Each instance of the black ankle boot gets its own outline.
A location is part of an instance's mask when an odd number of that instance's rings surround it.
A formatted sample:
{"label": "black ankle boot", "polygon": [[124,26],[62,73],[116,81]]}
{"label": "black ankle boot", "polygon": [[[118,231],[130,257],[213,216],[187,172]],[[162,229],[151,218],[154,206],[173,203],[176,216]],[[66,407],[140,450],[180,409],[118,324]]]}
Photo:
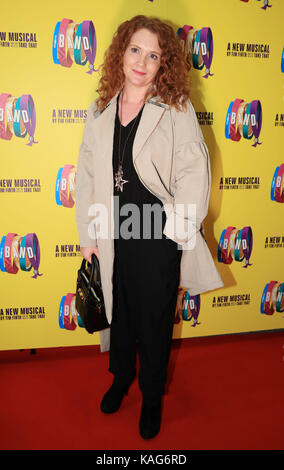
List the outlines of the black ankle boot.
{"label": "black ankle boot", "polygon": [[120,408],[124,395],[128,395],[128,390],[133,380],[133,379],[126,384],[122,384],[114,380],[113,383],[102,399],[100,407],[102,412],[107,414],[116,412]]}
{"label": "black ankle boot", "polygon": [[158,434],[160,430],[161,418],[161,398],[159,398],[154,403],[150,403],[143,399],[139,424],[139,428],[141,437],[145,439],[149,439],[154,437]]}

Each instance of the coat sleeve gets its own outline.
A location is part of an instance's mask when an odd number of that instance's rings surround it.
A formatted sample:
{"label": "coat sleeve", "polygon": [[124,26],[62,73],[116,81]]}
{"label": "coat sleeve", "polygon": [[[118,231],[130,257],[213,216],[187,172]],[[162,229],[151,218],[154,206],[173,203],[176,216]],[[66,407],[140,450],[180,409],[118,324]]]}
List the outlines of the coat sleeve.
{"label": "coat sleeve", "polygon": [[96,237],[95,234],[90,232],[89,227],[92,217],[88,215],[89,209],[94,202],[94,180],[93,167],[92,144],[92,133],[91,128],[94,117],[95,103],[93,103],[88,110],[83,137],[79,152],[76,175],[75,197],[76,215],[76,220],[80,244],[81,247],[91,247],[97,245]]}
{"label": "coat sleeve", "polygon": [[195,111],[190,101],[187,102],[187,111],[176,111],[172,112],[172,121],[174,129],[174,185],[173,189],[174,199],[174,203],[166,210],[167,218],[163,233],[184,248],[190,249],[194,248],[196,235],[199,231],[204,237],[204,231],[202,223],[207,214],[210,196],[211,184],[211,170],[208,149],[198,122]]}

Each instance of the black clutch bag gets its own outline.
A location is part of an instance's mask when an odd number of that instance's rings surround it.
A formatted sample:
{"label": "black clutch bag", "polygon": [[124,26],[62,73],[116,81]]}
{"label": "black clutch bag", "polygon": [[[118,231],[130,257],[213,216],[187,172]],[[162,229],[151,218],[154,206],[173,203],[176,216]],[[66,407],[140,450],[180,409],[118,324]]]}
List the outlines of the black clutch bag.
{"label": "black clutch bag", "polygon": [[96,255],[92,254],[92,264],[89,264],[84,258],[83,260],[77,276],[76,298],[75,305],[77,311],[87,332],[91,334],[109,327],[109,324],[106,315],[103,295],[101,283],[99,261]]}

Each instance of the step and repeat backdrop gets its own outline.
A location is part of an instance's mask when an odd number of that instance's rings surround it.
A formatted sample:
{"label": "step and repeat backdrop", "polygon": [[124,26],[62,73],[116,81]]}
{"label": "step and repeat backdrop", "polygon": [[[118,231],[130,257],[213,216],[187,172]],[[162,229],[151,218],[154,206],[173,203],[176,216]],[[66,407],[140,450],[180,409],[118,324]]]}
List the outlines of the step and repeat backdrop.
{"label": "step and repeat backdrop", "polygon": [[137,0],[133,3],[122,0],[50,1],[43,15],[41,4],[33,0],[28,5],[16,0],[17,15],[13,15],[8,4],[1,7],[0,34],[0,53],[2,70],[0,82],[0,201],[1,207],[0,242],[0,350],[99,344],[99,334],[89,335],[84,329],[76,311],[74,298],[77,272],[82,260],[75,221],[75,206],[76,165],[88,107],[96,97],[100,66],[105,52],[118,25],[137,14],[158,16],[172,25],[191,61],[191,98],[210,153],[212,172],[212,185],[209,213],[204,224],[207,242],[225,284],[223,288],[195,296],[181,286],[175,321],[174,338],[282,329],[284,325],[284,225],[283,220],[284,198],[284,158],[282,150],[284,127],[284,42],[282,37],[284,6],[283,0],[201,0],[197,3],[186,0]]}

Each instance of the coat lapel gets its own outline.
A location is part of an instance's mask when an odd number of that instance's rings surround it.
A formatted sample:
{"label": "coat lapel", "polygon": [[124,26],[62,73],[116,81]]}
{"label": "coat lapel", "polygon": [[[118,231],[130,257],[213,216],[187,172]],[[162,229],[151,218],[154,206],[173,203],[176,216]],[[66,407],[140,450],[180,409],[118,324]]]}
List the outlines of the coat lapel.
{"label": "coat lapel", "polygon": [[137,131],[134,142],[133,147],[133,160],[135,161],[142,149],[145,143],[158,124],[161,118],[165,111],[166,107],[157,103],[153,99],[146,102]]}
{"label": "coat lapel", "polygon": [[95,138],[96,142],[99,142],[99,150],[101,155],[105,157],[108,156],[111,163],[112,161],[113,138],[114,136],[114,126],[116,110],[116,103],[117,93],[112,99],[104,110],[95,119],[93,123],[94,129]]}
{"label": "coat lapel", "polygon": [[[147,140],[158,124],[161,118],[168,106],[163,104],[159,103],[158,98],[152,98],[146,102],[136,134],[133,146],[133,162],[137,158]],[[100,153],[110,162],[112,162],[113,141],[115,116],[116,112],[116,102],[118,93],[116,93],[102,113],[94,120],[94,131],[97,142],[100,142]]]}

